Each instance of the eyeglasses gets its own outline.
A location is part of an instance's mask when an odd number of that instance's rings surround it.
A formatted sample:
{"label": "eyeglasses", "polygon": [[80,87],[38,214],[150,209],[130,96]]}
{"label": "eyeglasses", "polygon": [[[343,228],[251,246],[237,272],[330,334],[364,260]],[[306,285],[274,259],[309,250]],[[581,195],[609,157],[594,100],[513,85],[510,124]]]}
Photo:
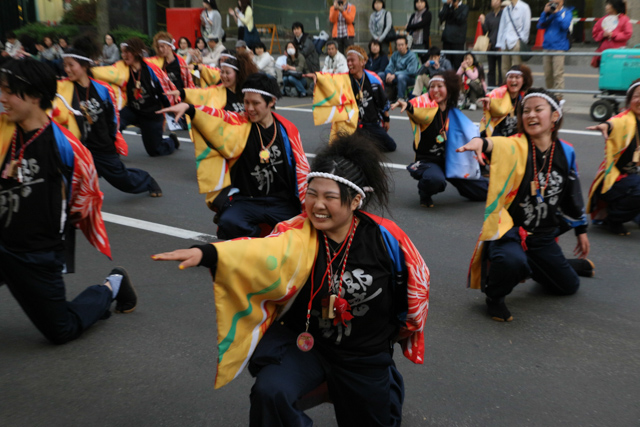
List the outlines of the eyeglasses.
{"label": "eyeglasses", "polygon": [[4,74],[8,74],[11,75],[25,83],[31,85],[31,82],[26,79],[23,77],[16,74],[10,70],[4,68],[0,68],[0,73]]}

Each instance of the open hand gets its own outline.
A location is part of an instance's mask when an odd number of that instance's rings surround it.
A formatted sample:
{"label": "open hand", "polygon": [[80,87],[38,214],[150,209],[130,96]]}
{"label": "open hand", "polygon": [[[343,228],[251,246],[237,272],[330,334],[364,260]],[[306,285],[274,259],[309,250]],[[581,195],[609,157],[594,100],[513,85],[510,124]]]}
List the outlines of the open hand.
{"label": "open hand", "polygon": [[[469,151],[473,151],[476,153],[476,157],[480,165],[484,166],[485,164],[482,153],[483,140],[479,137],[475,137],[468,143],[461,147],[455,150],[459,153]],[[489,149],[487,149],[487,152],[492,151]]]}
{"label": "open hand", "polygon": [[577,244],[574,250],[574,255],[581,259],[585,259],[588,255],[590,251],[590,244],[586,233],[577,236]]}
{"label": "open hand", "polygon": [[182,249],[169,252],[152,255],[151,259],[158,261],[181,261],[179,266],[180,270],[191,267],[198,266],[202,258],[203,254],[201,250],[197,248],[192,248],[188,249]]}
{"label": "open hand", "polygon": [[395,103],[391,104],[390,109],[393,110],[399,106],[401,107],[400,113],[401,111],[401,113],[405,111],[408,105],[409,104],[405,101],[401,99],[398,99]]}
{"label": "open hand", "polygon": [[[588,130],[592,130],[601,132],[606,142],[607,139],[608,141],[609,135],[609,126],[605,123],[600,123],[600,124],[592,126],[587,127],[586,129]],[[613,130],[613,124],[609,123],[611,126],[611,130]]]}
{"label": "open hand", "polygon": [[186,102],[182,102],[175,105],[156,111],[156,114],[174,113],[176,123],[184,115],[189,108],[189,104],[185,103]]}

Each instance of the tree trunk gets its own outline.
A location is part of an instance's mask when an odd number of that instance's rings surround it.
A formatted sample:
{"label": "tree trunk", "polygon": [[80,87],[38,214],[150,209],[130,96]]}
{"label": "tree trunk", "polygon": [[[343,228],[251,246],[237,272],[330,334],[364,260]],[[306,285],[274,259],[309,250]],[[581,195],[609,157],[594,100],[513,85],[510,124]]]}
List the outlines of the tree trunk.
{"label": "tree trunk", "polygon": [[110,31],[109,17],[109,13],[108,0],[97,0],[96,11],[96,21],[97,26],[98,36],[102,41],[105,34]]}

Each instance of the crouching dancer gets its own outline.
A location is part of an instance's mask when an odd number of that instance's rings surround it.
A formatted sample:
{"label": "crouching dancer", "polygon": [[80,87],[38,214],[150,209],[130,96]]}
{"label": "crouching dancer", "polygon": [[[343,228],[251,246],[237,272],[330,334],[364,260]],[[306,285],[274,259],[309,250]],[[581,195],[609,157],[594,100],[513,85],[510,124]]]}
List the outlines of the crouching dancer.
{"label": "crouching dancer", "polygon": [[[562,122],[562,111],[558,100],[551,94],[542,89],[530,89],[518,109],[518,126],[521,133],[508,137],[475,138],[456,151],[474,151],[482,165],[482,154],[486,154],[491,162],[489,188],[482,231],[472,259],[470,274],[470,287],[483,290],[486,295],[489,314],[496,321],[511,321],[513,318],[504,301],[519,282],[531,277],[549,291],[559,295],[570,295],[576,293],[580,284],[579,275],[590,277],[593,273],[593,264],[586,258],[590,248],[586,232],[587,222],[579,181],[574,150],[571,145],[557,138]],[[567,260],[556,240],[559,235],[573,227],[578,241],[574,251],[578,259]]]}
{"label": "crouching dancer", "polygon": [[218,328],[219,362],[216,387],[221,387],[238,375],[246,363],[256,380],[251,392],[250,426],[312,426],[312,421],[300,408],[299,399],[326,382],[339,426],[396,426],[401,424],[404,391],[403,380],[393,361],[394,343],[400,342],[406,357],[416,363],[423,363],[424,349],[423,330],[428,308],[429,271],[418,251],[404,232],[392,221],[364,212],[362,208],[374,200],[384,209],[388,196],[388,179],[381,163],[381,155],[364,134],[337,137],[317,155],[310,172],[305,213],[276,226],[274,233],[266,238],[223,242],[152,256],[157,260],[178,260],[181,269],[198,265],[210,267],[214,280]]}
{"label": "crouching dancer", "polygon": [[9,60],[0,71],[0,100],[5,111],[0,116],[0,282],[4,282],[30,319],[50,342],[60,344],[73,340],[99,319],[108,317],[111,302],[117,300],[116,312],[131,312],[136,308],[137,298],[125,269],[114,268],[102,285],[92,285],[70,302],[66,301],[62,273],[65,268],[69,271],[73,263],[73,248],[72,231],[74,226],[81,229],[91,244],[110,257],[110,248],[101,214],[102,194],[98,188],[97,177],[90,153],[76,138],[49,118],[46,112],[51,106],[56,93],[56,77],[47,65],[33,59]]}

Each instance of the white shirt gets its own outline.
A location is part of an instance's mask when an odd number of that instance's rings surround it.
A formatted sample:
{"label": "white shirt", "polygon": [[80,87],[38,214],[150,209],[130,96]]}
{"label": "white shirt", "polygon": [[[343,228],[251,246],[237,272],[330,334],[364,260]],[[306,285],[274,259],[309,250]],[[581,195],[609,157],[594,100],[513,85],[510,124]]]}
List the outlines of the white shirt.
{"label": "white shirt", "polygon": [[[502,13],[497,37],[496,48],[505,49],[513,49],[518,41],[518,35],[514,28],[514,24],[522,42],[528,42],[531,23],[531,11],[529,5],[522,0],[518,0],[515,6],[510,5],[505,8]],[[511,20],[509,16],[511,14]]]}
{"label": "white shirt", "polygon": [[253,60],[257,67],[259,71],[263,72],[274,77],[276,76],[275,65],[275,61],[273,57],[269,53],[265,51],[260,55],[254,55]]}
{"label": "white shirt", "polygon": [[321,72],[334,73],[346,73],[349,71],[346,58],[342,53],[338,52],[333,58],[328,55],[325,59],[323,68]]}

